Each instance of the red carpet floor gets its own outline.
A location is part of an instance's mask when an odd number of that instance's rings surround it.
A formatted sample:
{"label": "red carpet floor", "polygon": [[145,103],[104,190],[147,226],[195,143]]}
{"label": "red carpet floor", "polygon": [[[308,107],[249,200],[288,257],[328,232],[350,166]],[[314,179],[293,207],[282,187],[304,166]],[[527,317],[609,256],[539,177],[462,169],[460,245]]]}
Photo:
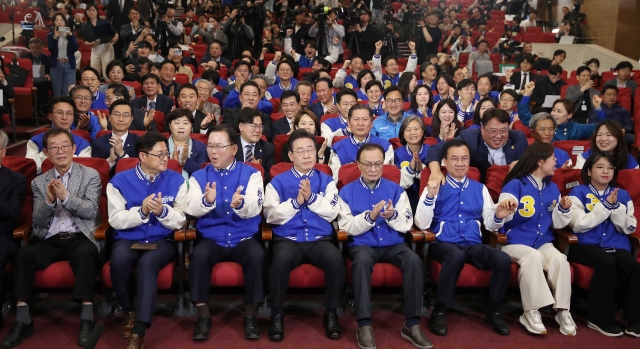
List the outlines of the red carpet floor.
{"label": "red carpet floor", "polygon": [[[357,326],[350,308],[340,319],[343,326],[343,338],[336,341],[325,339],[322,323],[322,297],[312,296],[295,296],[296,303],[287,305],[285,323],[285,340],[280,343],[270,342],[266,336],[268,318],[261,318],[259,323],[262,329],[262,339],[250,342],[243,339],[242,312],[233,306],[239,306],[239,297],[225,296],[231,303],[212,302],[213,327],[210,340],[202,343],[194,343],[191,338],[195,317],[174,318],[168,309],[157,310],[153,325],[147,332],[145,348],[169,348],[173,349],[190,348],[313,348],[322,349],[345,348],[358,348],[355,336]],[[421,323],[435,348],[548,349],[556,348],[571,349],[628,349],[640,347],[640,340],[628,336],[609,338],[587,328],[583,310],[574,310],[574,318],[578,326],[577,337],[567,337],[559,333],[557,325],[550,314],[542,314],[549,333],[544,336],[531,335],[517,322],[521,311],[517,302],[510,302],[505,308],[506,318],[511,327],[511,335],[503,337],[493,333],[484,323],[481,311],[476,305],[476,297],[464,297],[448,316],[449,336],[437,337],[429,334],[426,318]],[[79,308],[63,300],[61,295],[54,295],[59,301],[41,301],[32,311],[35,324],[35,335],[25,340],[19,348],[76,348],[77,329],[79,325]],[[373,312],[373,326],[378,348],[409,349],[414,347],[399,335],[404,318],[399,311],[400,303],[386,296],[377,296]],[[121,317],[112,316],[96,319],[105,323],[105,328],[97,348],[123,348],[127,341],[119,337],[118,331]],[[0,336],[5,337],[14,319],[14,312],[6,317]],[[161,301],[172,302],[166,295]]]}

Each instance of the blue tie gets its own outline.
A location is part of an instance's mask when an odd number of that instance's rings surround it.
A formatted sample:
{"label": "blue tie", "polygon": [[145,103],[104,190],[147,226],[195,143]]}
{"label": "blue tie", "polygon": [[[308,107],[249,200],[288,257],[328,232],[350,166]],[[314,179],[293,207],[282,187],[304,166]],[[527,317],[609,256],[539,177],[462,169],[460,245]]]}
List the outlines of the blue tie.
{"label": "blue tie", "polygon": [[149,106],[150,110],[154,110],[156,106],[156,102],[152,101],[149,104]]}

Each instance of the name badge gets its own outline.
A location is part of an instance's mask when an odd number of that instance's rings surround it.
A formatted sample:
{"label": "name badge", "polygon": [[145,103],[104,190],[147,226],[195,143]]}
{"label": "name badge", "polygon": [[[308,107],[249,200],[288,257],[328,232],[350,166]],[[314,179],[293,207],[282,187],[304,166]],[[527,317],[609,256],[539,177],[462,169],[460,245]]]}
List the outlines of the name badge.
{"label": "name badge", "polygon": [[583,111],[587,111],[587,106],[583,104],[581,107],[582,112]]}

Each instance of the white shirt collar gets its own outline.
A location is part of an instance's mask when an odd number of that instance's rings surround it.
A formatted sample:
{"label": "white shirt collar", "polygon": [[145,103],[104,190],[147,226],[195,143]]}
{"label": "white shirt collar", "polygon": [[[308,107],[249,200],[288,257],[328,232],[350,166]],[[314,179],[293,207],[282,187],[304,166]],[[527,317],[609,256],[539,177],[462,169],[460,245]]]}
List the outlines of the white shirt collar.
{"label": "white shirt collar", "polygon": [[242,137],[243,136],[240,136],[242,148],[244,152],[244,149],[246,149],[246,146],[249,145],[253,148],[255,147],[255,143],[249,143],[245,141]]}

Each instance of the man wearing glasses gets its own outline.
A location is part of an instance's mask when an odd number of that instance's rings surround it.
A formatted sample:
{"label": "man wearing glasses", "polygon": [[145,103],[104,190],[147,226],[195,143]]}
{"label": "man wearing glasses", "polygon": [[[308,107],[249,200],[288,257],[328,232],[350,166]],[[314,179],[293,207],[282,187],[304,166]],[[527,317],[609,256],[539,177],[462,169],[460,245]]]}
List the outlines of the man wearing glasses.
{"label": "man wearing glasses", "polygon": [[101,92],[99,90],[100,83],[99,78],[99,74],[96,69],[90,67],[86,67],[81,70],[80,81],[81,85],[87,86],[90,90],[91,94],[92,102],[89,109],[108,109],[105,100],[105,95]]}
{"label": "man wearing glasses", "polygon": [[[316,86],[321,88],[318,91],[320,100],[311,106],[310,110],[317,116],[321,118],[323,114],[329,113],[329,110],[323,111],[324,105],[323,99],[327,98],[331,98],[330,105],[339,113],[338,117],[329,118],[321,124],[321,134],[327,141],[327,146],[331,147],[333,143],[333,138],[339,136],[348,135],[348,117],[349,111],[353,106],[357,104],[357,95],[352,89],[344,89],[337,94],[334,99],[331,95],[331,80],[328,78],[321,78],[316,81]],[[336,104],[334,106],[334,100]]]}
{"label": "man wearing glasses", "polygon": [[[73,124],[71,125],[71,129],[85,130],[89,133],[92,139],[96,138],[98,132],[103,129],[97,116],[90,112],[92,100],[92,93],[89,87],[82,85],[74,86],[69,94],[75,103],[75,111],[76,111]],[[103,102],[105,98],[103,94]]]}
{"label": "man wearing glasses", "polygon": [[228,108],[224,110],[221,123],[233,128],[236,132],[240,132],[239,125],[239,113],[244,108],[248,108],[255,109],[262,120],[263,128],[261,132],[267,139],[271,139],[272,132],[271,129],[271,119],[270,115],[264,114],[257,109],[260,99],[260,89],[258,84],[253,81],[246,81],[240,87],[239,94],[240,107],[234,108]]}
{"label": "man wearing glasses", "polygon": [[287,60],[283,60],[278,63],[276,67],[277,75],[279,78],[279,82],[276,84],[267,88],[267,92],[269,93],[272,98],[280,98],[283,92],[289,90],[294,90],[297,80],[293,78],[293,67],[291,63]]}
{"label": "man wearing glasses", "polygon": [[239,263],[243,270],[246,307],[243,321],[245,339],[260,339],[260,330],[257,323],[258,304],[264,302],[264,270],[265,254],[259,235],[259,226],[263,200],[263,184],[260,172],[255,168],[234,159],[239,146],[234,142],[236,135],[234,129],[221,125],[216,125],[210,131],[207,146],[208,156],[212,164],[193,173],[189,181],[189,191],[186,200],[186,214],[197,218],[196,226],[198,238],[191,256],[191,263],[189,269],[189,282],[192,302],[196,305],[198,319],[193,334],[193,339],[199,341],[208,339],[212,324],[208,306],[211,283],[212,268],[219,262],[228,261]]}
{"label": "man wearing glasses", "polygon": [[[98,207],[102,189],[99,173],[95,170],[73,162],[73,157],[77,149],[74,138],[67,128],[54,127],[43,133],[41,139],[44,154],[50,159],[55,167],[32,180],[33,198],[33,220],[30,244],[18,250],[15,260],[14,273],[14,296],[17,310],[16,321],[1,344],[3,348],[11,348],[17,346],[28,336],[34,333],[34,324],[30,316],[27,302],[32,299],[32,292],[36,272],[44,269],[57,261],[68,260],[75,279],[72,294],[73,300],[82,303],[82,308],[78,344],[84,347],[94,326],[93,304],[96,278],[99,265],[99,246],[94,237],[95,231],[101,223]],[[59,100],[66,97],[55,97],[51,102],[55,111],[67,109],[71,119],[72,105]]]}
{"label": "man wearing glasses", "polygon": [[[385,150],[384,159],[385,164],[394,164],[394,151],[392,146],[387,140],[371,135],[371,131],[373,119],[372,111],[367,105],[357,104],[353,105],[348,112],[348,123],[347,134],[349,134],[349,138],[341,140],[333,145],[329,161],[329,165],[333,172],[333,178],[337,181],[340,168],[343,164],[347,164],[355,162],[358,151],[363,144],[369,143],[378,144]],[[354,95],[353,91],[346,90]]]}
{"label": "man wearing glasses", "polygon": [[[128,128],[130,130],[138,130],[142,131],[157,130],[155,120],[153,119],[154,111],[150,110],[146,112],[136,108],[132,108],[132,112],[133,118],[131,123]],[[106,96],[105,100],[108,107],[110,108],[111,104],[119,100],[127,101],[130,105],[130,97],[127,86],[113,83],[108,85],[106,92]],[[106,117],[99,110],[97,115],[103,129],[112,129],[110,118]]]}
{"label": "man wearing glasses", "polygon": [[397,138],[399,133],[400,127],[406,116],[406,114],[403,110],[404,96],[401,90],[396,86],[392,86],[385,90],[384,91],[384,101],[386,109],[386,112],[375,120],[372,127],[371,134],[386,140],[393,138]]}
{"label": "man wearing glasses", "polygon": [[261,139],[263,128],[261,114],[258,110],[247,107],[241,109],[238,115],[238,123],[240,131],[240,135],[234,140],[240,150],[235,155],[236,160],[240,162],[252,162],[261,165],[265,171],[265,181],[269,180],[270,169],[274,165],[275,159],[274,155],[275,151],[274,145],[262,139]]}
{"label": "man wearing glasses", "polygon": [[[470,154],[470,166],[476,167],[482,175],[481,183],[485,181],[487,169],[492,165],[506,165],[513,166],[521,157],[528,144],[526,137],[521,131],[509,130],[510,120],[509,114],[505,111],[494,107],[484,112],[481,122],[481,128],[461,131],[457,139],[462,139],[469,146]],[[440,168],[443,147],[446,142],[441,142],[429,148],[426,161],[431,171],[429,179],[445,184],[446,178],[442,173]]]}
{"label": "man wearing glasses", "polygon": [[325,277],[325,308],[323,319],[325,334],[329,339],[340,339],[341,329],[337,314],[339,300],[343,287],[345,275],[344,261],[339,250],[332,241],[333,229],[331,224],[338,214],[338,192],[335,181],[331,177],[314,168],[316,161],[316,148],[315,137],[303,129],[293,131],[288,141],[289,157],[293,163],[293,168],[273,178],[266,188],[265,194],[264,213],[266,222],[273,225],[273,258],[269,271],[269,286],[272,309],[271,321],[268,332],[269,340],[280,341],[284,339],[284,300],[291,270],[306,261],[319,268],[323,269]]}
{"label": "man wearing glasses", "polygon": [[110,103],[108,119],[112,128],[112,132],[97,138],[92,141],[92,157],[106,159],[110,166],[112,177],[115,173],[115,166],[119,158],[136,157],[135,144],[139,136],[133,133],[129,133],[129,128],[133,120],[132,111],[130,104],[127,100],[121,99]]}
{"label": "man wearing glasses", "polygon": [[[138,139],[135,144],[135,149],[139,162],[136,167],[116,174],[107,186],[109,223],[114,230],[114,243],[111,254],[110,272],[114,290],[119,304],[123,309],[125,316],[120,328],[120,335],[128,340],[126,348],[143,348],[146,329],[150,327],[156,304],[158,272],[176,258],[179,244],[173,240],[173,231],[182,227],[186,221],[184,204],[188,186],[181,174],[167,169],[167,164],[170,156],[167,145],[167,139],[156,131],[150,131]],[[135,305],[129,291],[134,287],[131,283],[135,283],[137,301]],[[136,268],[135,279],[133,272]]]}
{"label": "man wearing glasses", "polygon": [[429,245],[429,258],[443,264],[438,283],[435,308],[430,317],[430,329],[433,334],[442,336],[447,335],[446,310],[453,306],[456,283],[465,263],[469,263],[479,269],[492,271],[489,290],[489,302],[484,320],[500,335],[508,335],[510,331],[500,312],[500,305],[508,287],[511,273],[511,259],[507,254],[482,243],[482,235],[479,224],[483,222],[488,231],[496,231],[504,225],[504,218],[515,211],[506,209],[502,206],[495,206],[485,185],[467,177],[470,160],[469,146],[459,139],[454,139],[445,143],[442,151],[444,164],[447,170],[446,183],[442,185],[436,181],[431,181],[423,192],[418,204],[415,216],[415,225],[421,229],[430,229],[436,236],[436,242]]}
{"label": "man wearing glasses", "polygon": [[380,262],[390,263],[401,269],[403,284],[403,312],[405,316],[405,322],[400,335],[419,348],[431,348],[432,344],[422,331],[419,325],[421,313],[424,283],[424,272],[422,260],[405,242],[404,235],[412,226],[413,215],[407,195],[404,189],[394,182],[382,178],[385,150],[378,144],[367,143],[358,150],[357,161],[361,176],[358,180],[345,185],[339,192],[339,228],[346,231],[349,236],[348,245],[349,253],[352,259],[352,272],[355,313],[358,325],[356,334],[359,347],[365,349],[377,348],[371,325],[370,300],[371,276],[374,264]]}
{"label": "man wearing glasses", "polygon": [[[48,112],[48,116],[52,123],[52,128],[61,128],[66,130],[70,130],[74,121],[75,113],[75,106],[74,102],[70,97],[64,96],[51,98],[47,106]],[[26,158],[33,159],[36,163],[39,174],[41,171],[41,164],[48,157],[44,152],[43,137],[45,133],[40,133],[29,140],[27,144]],[[91,157],[91,147],[89,143],[81,137],[72,134],[75,146],[75,150],[72,156],[87,157]]]}

